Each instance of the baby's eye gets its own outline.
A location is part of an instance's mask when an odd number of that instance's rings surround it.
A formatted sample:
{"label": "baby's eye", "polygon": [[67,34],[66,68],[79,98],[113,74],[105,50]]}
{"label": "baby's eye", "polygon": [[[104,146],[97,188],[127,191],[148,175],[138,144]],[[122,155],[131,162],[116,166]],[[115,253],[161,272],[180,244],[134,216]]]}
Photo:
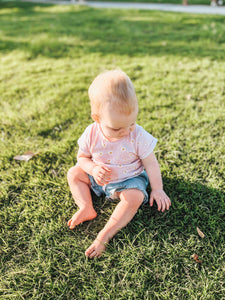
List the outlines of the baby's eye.
{"label": "baby's eye", "polygon": [[121,129],[119,128],[117,129],[111,129],[114,131],[119,131]]}

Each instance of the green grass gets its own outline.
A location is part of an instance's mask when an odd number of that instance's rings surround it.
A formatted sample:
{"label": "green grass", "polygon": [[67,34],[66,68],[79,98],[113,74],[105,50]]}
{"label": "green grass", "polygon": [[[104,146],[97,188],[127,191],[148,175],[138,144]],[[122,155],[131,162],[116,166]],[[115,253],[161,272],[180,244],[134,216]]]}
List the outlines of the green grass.
{"label": "green grass", "polygon": [[[106,1],[113,2],[132,2],[149,3],[157,3],[174,4],[182,4],[183,1],[181,0],[112,0],[91,0],[94,1],[99,1],[108,2]],[[188,0],[188,4],[191,5],[210,5],[211,1],[209,0]]]}
{"label": "green grass", "polygon": [[[224,274],[224,168],[225,32],[224,17],[147,11],[90,9],[86,7],[57,6],[10,2],[0,2],[0,49],[1,53],[0,92],[1,148],[0,157],[1,179],[0,204],[0,299],[203,299],[225,299]],[[99,215],[95,220],[85,223],[72,231],[67,228],[66,222],[76,210],[66,180],[67,170],[76,163],[77,139],[91,121],[87,90],[92,80],[101,70],[121,67],[132,79],[136,89],[140,107],[138,123],[160,140],[155,152],[160,163],[165,189],[172,201],[171,210],[165,213],[158,212],[156,208],[142,207],[131,223],[114,237],[103,257],[98,260],[85,259],[84,252],[111,214],[115,205],[94,196],[94,205]],[[29,150],[40,153],[28,162],[17,162],[12,158]],[[206,234],[204,240],[197,235],[196,226]],[[203,263],[196,263],[192,257],[195,252]]]}
{"label": "green grass", "polygon": [[[99,1],[108,2],[106,1],[113,2],[132,2],[149,3],[156,3],[173,4],[182,4],[183,1],[181,0],[91,0],[92,1]],[[211,3],[211,1],[209,0],[188,0],[188,5],[210,5]],[[67,1],[72,1],[70,0],[64,0]],[[85,0],[88,2],[89,0]],[[6,1],[8,0],[4,0]]]}
{"label": "green grass", "polygon": [[[157,3],[174,4],[182,4],[183,1],[181,0],[91,0],[92,1],[99,1],[108,2],[106,1],[113,2],[132,2],[149,3]],[[188,4],[191,5],[210,5],[211,1],[209,0],[188,0]],[[89,0],[85,0],[88,2]],[[71,0],[66,0],[69,1]]]}

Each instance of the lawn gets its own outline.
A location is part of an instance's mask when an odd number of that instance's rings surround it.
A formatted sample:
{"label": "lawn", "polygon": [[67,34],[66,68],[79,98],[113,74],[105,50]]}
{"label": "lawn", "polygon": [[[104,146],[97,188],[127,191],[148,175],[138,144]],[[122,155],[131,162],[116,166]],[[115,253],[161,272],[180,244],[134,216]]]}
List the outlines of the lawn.
{"label": "lawn", "polygon": [[[132,2],[149,3],[157,3],[174,4],[182,4],[183,1],[181,0],[92,0],[90,1],[94,1],[101,2],[99,1],[108,2],[106,1],[113,2]],[[188,5],[210,5],[211,3],[211,1],[209,0],[188,0]],[[63,0],[66,1],[72,1],[70,0]],[[85,0],[88,2],[90,0]],[[78,1],[80,0],[76,0]]]}
{"label": "lawn", "polygon": [[[224,17],[151,11],[94,9],[83,6],[57,6],[1,1],[0,6],[0,95],[1,145],[0,161],[1,175],[0,206],[0,299],[203,299],[225,299],[224,272],[224,231],[225,227],[224,176],[225,30]],[[158,212],[156,207],[143,206],[129,225],[118,233],[111,241],[104,255],[98,260],[85,259],[84,252],[108,219],[116,204],[107,202],[104,198],[92,197],[99,216],[94,220],[83,224],[71,231],[67,227],[66,222],[76,210],[66,180],[67,170],[76,163],[77,139],[91,121],[87,90],[94,77],[102,70],[121,67],[131,78],[136,88],[140,110],[137,122],[159,140],[156,150],[156,155],[160,163],[165,189],[172,201],[172,208],[166,213]],[[15,156],[30,150],[38,154],[27,162],[14,160]],[[205,234],[204,239],[198,234],[197,227]],[[198,254],[198,260],[193,259],[193,254]]]}
{"label": "lawn", "polygon": [[[158,3],[175,4],[182,4],[183,1],[181,0],[90,0],[93,1],[99,1],[108,2],[106,1],[113,2],[132,2],[149,3]],[[191,5],[210,5],[211,1],[209,0],[188,0],[188,4]]]}

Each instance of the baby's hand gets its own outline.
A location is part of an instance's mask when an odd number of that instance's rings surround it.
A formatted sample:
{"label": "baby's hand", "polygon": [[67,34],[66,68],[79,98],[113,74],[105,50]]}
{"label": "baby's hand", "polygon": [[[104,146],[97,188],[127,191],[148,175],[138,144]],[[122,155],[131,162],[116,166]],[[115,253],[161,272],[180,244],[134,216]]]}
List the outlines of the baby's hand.
{"label": "baby's hand", "polygon": [[150,206],[153,206],[154,199],[155,200],[158,206],[158,211],[162,210],[160,211],[164,212],[166,208],[168,211],[170,206],[171,206],[171,202],[169,198],[164,191],[165,190],[159,189],[155,190],[152,190],[150,197]]}
{"label": "baby's hand", "polygon": [[96,165],[93,169],[92,174],[97,184],[101,185],[102,187],[104,184],[108,184],[111,178],[110,171],[111,173],[111,170],[104,166],[102,166]]}

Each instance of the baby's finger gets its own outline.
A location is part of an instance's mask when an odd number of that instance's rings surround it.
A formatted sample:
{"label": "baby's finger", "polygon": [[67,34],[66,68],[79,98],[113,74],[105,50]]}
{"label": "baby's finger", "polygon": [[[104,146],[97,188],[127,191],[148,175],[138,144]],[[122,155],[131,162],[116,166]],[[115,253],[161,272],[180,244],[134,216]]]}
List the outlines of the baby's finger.
{"label": "baby's finger", "polygon": [[104,174],[105,175],[100,174],[102,175],[100,176],[102,180],[110,181],[111,180],[111,176]]}
{"label": "baby's finger", "polygon": [[104,183],[101,182],[103,181],[97,180],[96,179],[96,183],[101,186],[104,186]]}
{"label": "baby's finger", "polygon": [[105,182],[109,182],[111,179],[111,177],[101,174],[100,173],[97,177],[97,179],[101,181],[107,183]]}
{"label": "baby's finger", "polygon": [[153,206],[154,198],[151,194],[150,197],[150,206]]}
{"label": "baby's finger", "polygon": [[108,181],[111,180],[111,176],[107,174],[104,174],[102,177],[103,179]]}
{"label": "baby's finger", "polygon": [[169,198],[167,196],[166,201],[166,209],[169,210],[170,205],[171,207],[171,202]]}
{"label": "baby's finger", "polygon": [[107,171],[103,169],[104,170],[100,170],[99,174],[101,174],[103,176],[111,176],[110,172]]}
{"label": "baby's finger", "polygon": [[101,178],[97,178],[96,182],[97,182],[98,185],[104,186],[104,185],[109,183],[110,182]]}
{"label": "baby's finger", "polygon": [[110,179],[111,178],[104,175],[100,174],[97,178],[103,182],[106,182],[104,181],[108,182]]}
{"label": "baby's finger", "polygon": [[105,166],[103,166],[103,169],[107,171],[107,172],[111,172],[111,169]]}
{"label": "baby's finger", "polygon": [[158,207],[158,211],[160,211],[162,207],[162,204],[160,200],[156,200]]}
{"label": "baby's finger", "polygon": [[165,199],[163,199],[161,201],[161,205],[162,209],[161,209],[163,213],[165,210],[166,206]]}

